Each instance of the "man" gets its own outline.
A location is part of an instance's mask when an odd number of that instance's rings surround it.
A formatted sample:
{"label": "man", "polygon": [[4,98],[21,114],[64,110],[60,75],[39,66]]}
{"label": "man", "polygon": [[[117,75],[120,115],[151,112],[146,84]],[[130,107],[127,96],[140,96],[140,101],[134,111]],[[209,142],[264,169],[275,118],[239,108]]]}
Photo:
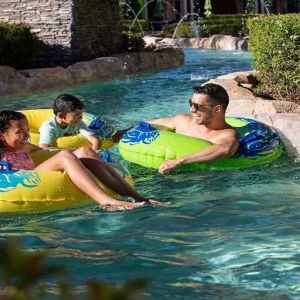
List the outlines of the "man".
{"label": "man", "polygon": [[234,128],[227,124],[225,120],[225,114],[229,101],[229,96],[224,88],[216,84],[210,83],[201,86],[194,86],[192,99],[189,100],[190,110],[192,114],[180,114],[173,117],[151,120],[151,124],[162,126],[173,130],[177,133],[207,140],[213,143],[213,145],[200,151],[177,159],[164,161],[160,166],[159,171],[162,174],[168,171],[176,168],[183,164],[199,162],[209,162],[232,156],[237,150],[239,145],[237,133]]}

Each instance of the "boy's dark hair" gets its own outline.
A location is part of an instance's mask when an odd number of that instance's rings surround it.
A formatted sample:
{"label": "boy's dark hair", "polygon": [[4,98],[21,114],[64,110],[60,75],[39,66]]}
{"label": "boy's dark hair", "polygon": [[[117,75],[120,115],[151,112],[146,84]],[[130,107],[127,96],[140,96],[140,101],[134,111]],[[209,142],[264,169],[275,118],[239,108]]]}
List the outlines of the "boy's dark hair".
{"label": "boy's dark hair", "polygon": [[53,106],[53,111],[56,116],[58,112],[64,113],[68,113],[76,110],[77,109],[84,109],[84,105],[77,97],[67,94],[61,94],[63,95],[59,95],[55,100]]}
{"label": "boy's dark hair", "polygon": [[208,95],[209,97],[209,102],[214,105],[221,105],[226,109],[229,103],[229,97],[227,92],[222,86],[212,83],[207,83],[207,84],[200,86],[194,86],[193,88],[193,92],[195,93]]}
{"label": "boy's dark hair", "polygon": [[17,111],[3,110],[1,111],[0,112],[0,132],[2,132],[2,133],[9,129],[11,120],[12,121],[17,121],[21,120],[26,119],[26,116],[22,113]]}

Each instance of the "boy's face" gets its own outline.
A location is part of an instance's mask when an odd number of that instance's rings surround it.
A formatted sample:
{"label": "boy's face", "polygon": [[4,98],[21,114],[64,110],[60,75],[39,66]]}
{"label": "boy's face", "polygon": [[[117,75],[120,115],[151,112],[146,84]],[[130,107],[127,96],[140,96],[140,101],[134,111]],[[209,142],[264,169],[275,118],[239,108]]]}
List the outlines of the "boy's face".
{"label": "boy's face", "polygon": [[69,125],[77,125],[82,121],[83,113],[83,109],[77,109],[69,113],[63,114],[59,116],[63,121],[65,123]]}

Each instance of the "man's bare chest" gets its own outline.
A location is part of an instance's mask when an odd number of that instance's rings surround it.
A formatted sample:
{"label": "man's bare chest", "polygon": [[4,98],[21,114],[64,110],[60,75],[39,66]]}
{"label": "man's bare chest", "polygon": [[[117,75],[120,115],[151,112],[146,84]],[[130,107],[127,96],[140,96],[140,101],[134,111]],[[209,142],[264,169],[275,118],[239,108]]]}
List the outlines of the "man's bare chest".
{"label": "man's bare chest", "polygon": [[197,126],[188,126],[190,127],[184,126],[178,126],[176,129],[176,133],[198,138],[207,140],[213,142],[214,142],[217,137],[219,134],[220,133],[214,130],[212,131],[207,131],[207,129]]}

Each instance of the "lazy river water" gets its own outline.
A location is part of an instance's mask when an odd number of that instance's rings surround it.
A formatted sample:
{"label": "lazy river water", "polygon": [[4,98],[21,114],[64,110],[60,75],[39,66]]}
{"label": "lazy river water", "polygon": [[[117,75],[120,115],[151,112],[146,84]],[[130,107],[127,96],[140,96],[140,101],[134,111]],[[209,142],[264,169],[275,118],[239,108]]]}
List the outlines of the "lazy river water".
{"label": "lazy river water", "polygon": [[[44,214],[13,217],[1,216],[0,221],[2,238],[17,236],[25,249],[46,249],[51,251],[49,264],[63,264],[71,275],[72,284],[79,285],[90,279],[97,279],[112,283],[122,282],[136,277],[149,278],[149,287],[146,291],[146,299],[300,299],[300,163],[286,156],[273,163],[249,169],[226,172],[215,172],[211,171],[176,174],[161,176],[154,172],[144,170],[139,167],[130,166],[138,191],[173,203],[170,207],[147,207],[128,212],[107,213],[101,210],[96,205]],[[1,100],[2,108],[19,109],[33,107],[49,107],[58,93],[67,92],[82,97],[88,111],[104,115],[120,129],[141,119],[166,116],[188,110],[188,100],[191,94],[191,87],[216,76],[234,71],[251,69],[251,58],[247,52],[226,52],[195,50],[190,49],[185,52],[187,61],[183,67],[158,73],[102,83],[92,83],[61,91],[17,97],[7,97]]]}

